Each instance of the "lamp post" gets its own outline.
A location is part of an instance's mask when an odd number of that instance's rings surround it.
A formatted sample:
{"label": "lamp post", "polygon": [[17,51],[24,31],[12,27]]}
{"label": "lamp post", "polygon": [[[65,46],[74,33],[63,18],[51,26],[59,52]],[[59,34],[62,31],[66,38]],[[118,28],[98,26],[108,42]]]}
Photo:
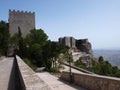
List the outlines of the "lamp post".
{"label": "lamp post", "polygon": [[69,59],[68,57],[69,61],[68,59],[70,69],[69,67],[70,72],[69,70],[70,78],[70,83],[74,82],[73,81],[72,78],[72,76],[71,64],[72,56],[71,58],[72,53],[69,49],[68,55]]}

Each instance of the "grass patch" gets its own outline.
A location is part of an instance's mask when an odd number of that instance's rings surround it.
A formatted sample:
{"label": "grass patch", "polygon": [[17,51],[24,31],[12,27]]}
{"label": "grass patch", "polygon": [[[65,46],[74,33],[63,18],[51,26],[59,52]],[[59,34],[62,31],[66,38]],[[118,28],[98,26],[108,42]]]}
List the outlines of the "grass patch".
{"label": "grass patch", "polygon": [[23,61],[30,67],[35,71],[37,68],[36,66],[32,64],[30,60],[27,58],[23,58]]}

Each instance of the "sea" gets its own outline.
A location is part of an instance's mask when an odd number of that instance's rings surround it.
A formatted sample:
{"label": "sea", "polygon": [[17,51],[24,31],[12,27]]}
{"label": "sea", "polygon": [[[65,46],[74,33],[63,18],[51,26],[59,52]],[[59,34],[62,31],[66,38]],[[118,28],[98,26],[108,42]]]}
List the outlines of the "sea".
{"label": "sea", "polygon": [[103,56],[104,60],[109,61],[112,65],[113,66],[118,66],[120,69],[120,49],[118,50],[106,50],[102,49],[96,50],[98,49],[94,50],[93,51],[93,55],[98,58],[98,57]]}

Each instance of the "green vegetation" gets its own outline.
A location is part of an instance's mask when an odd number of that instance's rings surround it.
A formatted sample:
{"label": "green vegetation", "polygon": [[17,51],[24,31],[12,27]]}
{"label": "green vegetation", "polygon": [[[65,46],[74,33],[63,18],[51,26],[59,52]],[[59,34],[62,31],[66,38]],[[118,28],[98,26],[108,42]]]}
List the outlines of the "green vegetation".
{"label": "green vegetation", "polygon": [[[41,29],[35,29],[31,30],[29,34],[24,38],[22,36],[21,30],[19,26],[18,29],[18,33],[11,37],[10,36],[8,28],[9,28],[8,23],[4,22],[5,21],[0,21],[0,56],[5,55],[6,55],[9,45],[15,45],[15,49],[16,47],[18,49],[17,54],[34,70],[38,67],[46,67],[46,70],[54,72],[58,72],[59,70],[59,68],[63,68],[62,66],[62,62],[64,62],[64,60],[70,62],[72,62],[72,55],[68,53],[69,48],[61,45],[59,43],[48,40],[48,37],[45,32]],[[83,65],[81,61],[78,61],[74,64],[77,66],[81,68],[83,68],[91,71],[97,74],[110,76],[119,77],[120,77],[120,71],[116,66],[112,66],[109,62],[104,60],[103,57],[99,57],[98,63],[94,62],[93,63],[92,67],[88,68],[87,68]]]}
{"label": "green vegetation", "polygon": [[[29,65],[29,66],[35,70],[35,68],[40,67],[46,67],[46,70],[51,71],[56,71],[59,69],[56,67],[52,67],[52,62],[54,62],[59,59],[57,59],[60,53],[65,53],[67,51],[67,47],[65,47],[56,42],[50,42],[52,41],[48,40],[48,37],[45,32],[41,29],[35,29],[31,30],[29,34],[24,38],[23,38],[19,27],[18,29],[18,33],[16,33],[12,38],[11,36],[11,41],[15,41],[11,43],[13,43],[20,47],[19,48],[18,53],[17,53],[20,57],[25,58],[27,58],[23,60]],[[56,68],[58,69],[53,69]]]}
{"label": "green vegetation", "polygon": [[74,63],[75,65],[76,66],[80,68],[87,69],[85,65],[80,61],[82,60],[79,60]]}
{"label": "green vegetation", "polygon": [[6,54],[6,51],[8,47],[8,41],[10,34],[9,36],[8,23],[4,22],[5,21],[0,21],[0,55],[2,55]]}
{"label": "green vegetation", "polygon": [[29,66],[35,71],[37,68],[36,66],[32,64],[30,60],[27,58],[23,58],[24,62]]}
{"label": "green vegetation", "polygon": [[[57,66],[56,61],[60,62],[59,58],[58,60],[60,54],[63,53],[65,53],[68,49],[68,47],[63,46],[56,42],[51,42],[53,41],[48,40],[48,37],[45,32],[41,29],[35,29],[31,30],[29,34],[24,38],[22,36],[21,29],[22,28],[18,27],[18,33],[15,33],[11,38],[10,36],[8,28],[8,23],[7,23],[3,21],[1,21],[0,24],[0,56],[2,55],[6,55],[7,53],[8,47],[13,46],[14,46],[14,48],[18,49],[17,52],[18,55],[34,70],[38,67],[46,67],[46,70],[51,71],[56,71],[54,72],[58,71],[59,67],[62,67],[60,66],[61,65]],[[56,67],[52,67],[52,64],[52,63],[56,65],[53,65],[54,66]]]}
{"label": "green vegetation", "polygon": [[107,60],[106,62],[102,56],[100,56],[98,60],[98,63],[97,63],[93,61],[92,63],[92,67],[86,68],[83,64],[83,63],[79,61],[75,63],[76,66],[81,68],[86,69],[93,72],[97,74],[108,76],[116,77],[120,77],[120,71],[117,66],[112,66]]}

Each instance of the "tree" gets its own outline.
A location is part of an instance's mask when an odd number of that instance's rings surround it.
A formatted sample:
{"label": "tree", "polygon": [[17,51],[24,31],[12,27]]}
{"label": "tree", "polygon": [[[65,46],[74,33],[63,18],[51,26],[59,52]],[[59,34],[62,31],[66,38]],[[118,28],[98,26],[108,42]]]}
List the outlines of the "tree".
{"label": "tree", "polygon": [[14,34],[14,35],[10,37],[9,44],[10,48],[9,46],[10,49],[13,45],[14,47],[14,49],[18,49],[18,53],[17,54],[22,58],[26,56],[27,52],[26,44],[23,37],[22,36],[21,30],[19,26],[18,28],[18,32]]}
{"label": "tree", "polygon": [[[35,29],[31,30],[29,34],[24,38],[22,36],[21,30],[19,26],[18,29],[18,33],[17,33],[12,37],[11,38],[11,43],[13,43],[17,46],[19,47],[19,51],[18,52],[19,56],[26,58],[28,58],[24,60],[27,62],[30,62],[27,64],[37,67],[44,67],[42,66],[46,67],[47,70],[50,70],[52,65],[53,59],[54,57],[55,59],[53,60],[57,61],[59,57],[60,53],[64,53],[69,49],[67,48],[64,46],[63,46],[56,42],[51,42],[53,41],[48,40],[48,37],[45,32],[41,29]],[[55,64],[55,69],[56,67],[56,62]],[[31,61],[26,61],[29,60]]]}
{"label": "tree", "polygon": [[117,66],[112,66],[107,60],[106,62],[102,56],[101,55],[98,59],[98,62],[100,62],[95,64],[94,62],[91,68],[86,68],[82,67],[83,64],[77,61],[75,64],[77,66],[81,68],[83,68],[91,71],[97,74],[108,76],[119,77],[120,77],[120,71]]}
{"label": "tree", "polygon": [[25,39],[27,47],[29,51],[29,56],[28,56],[32,61],[33,64],[37,64],[35,65],[39,67],[41,66],[44,66],[43,52],[44,50],[43,49],[45,46],[46,45],[48,36],[46,35],[42,29],[33,29],[33,31],[32,29],[28,35],[27,35]]}
{"label": "tree", "polygon": [[101,64],[104,60],[102,56],[100,56],[98,60]]}
{"label": "tree", "polygon": [[[60,44],[56,42],[52,42],[51,46],[51,50],[52,54],[51,55],[53,58],[53,63],[54,65],[53,66],[57,67],[56,62],[61,63],[61,62],[60,59],[61,61],[60,57],[61,59],[60,54],[66,54],[67,50],[68,52],[68,47],[64,46],[63,46]],[[65,60],[65,55],[64,58]],[[62,59],[62,61],[63,61],[63,60]]]}
{"label": "tree", "polygon": [[4,22],[5,21],[0,21],[0,53],[3,54],[7,51],[8,45],[8,40],[10,35],[9,32],[8,27],[8,23]]}
{"label": "tree", "polygon": [[[43,50],[43,54],[42,54],[44,59],[44,63],[46,66],[48,70],[49,70],[52,65],[53,62],[53,68],[55,68],[56,70],[56,67],[58,71],[59,69],[58,68],[60,65],[63,60],[63,57],[62,59],[61,55],[64,56],[64,53],[68,50],[67,47],[61,45],[57,42],[51,42],[49,39],[46,44],[43,49],[45,50]],[[59,63],[59,66],[58,65]]]}
{"label": "tree", "polygon": [[21,30],[19,26],[18,28],[18,45],[19,49],[18,54],[20,57],[25,57],[27,54],[27,49],[25,41],[22,36]]}
{"label": "tree", "polygon": [[47,69],[48,70],[51,68],[52,64],[52,58],[51,60],[52,56],[51,46],[51,42],[52,41],[48,40],[43,48],[42,57],[44,59],[43,62],[44,65]]}
{"label": "tree", "polygon": [[45,34],[47,33],[43,33],[45,32],[41,29],[34,29],[30,31],[30,32],[26,37],[26,41],[29,46],[30,46],[34,43],[37,43],[41,45],[42,46],[44,46],[45,45],[48,38],[49,37]]}

